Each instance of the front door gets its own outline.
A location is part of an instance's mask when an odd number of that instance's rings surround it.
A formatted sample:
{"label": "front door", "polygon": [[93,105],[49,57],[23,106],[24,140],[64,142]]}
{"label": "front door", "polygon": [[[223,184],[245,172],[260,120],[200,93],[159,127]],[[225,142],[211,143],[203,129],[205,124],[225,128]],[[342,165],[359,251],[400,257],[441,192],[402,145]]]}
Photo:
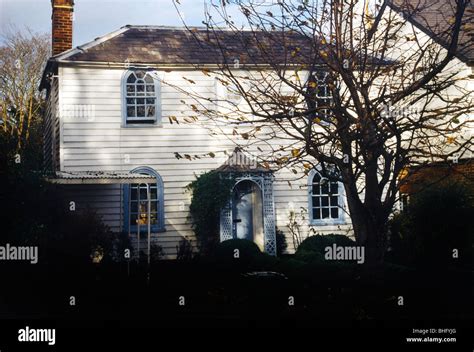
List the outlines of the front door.
{"label": "front door", "polygon": [[258,186],[252,181],[245,180],[240,182],[235,186],[233,194],[232,209],[233,235],[234,238],[243,239],[254,241],[261,250],[263,250],[263,218],[261,196],[261,192]]}

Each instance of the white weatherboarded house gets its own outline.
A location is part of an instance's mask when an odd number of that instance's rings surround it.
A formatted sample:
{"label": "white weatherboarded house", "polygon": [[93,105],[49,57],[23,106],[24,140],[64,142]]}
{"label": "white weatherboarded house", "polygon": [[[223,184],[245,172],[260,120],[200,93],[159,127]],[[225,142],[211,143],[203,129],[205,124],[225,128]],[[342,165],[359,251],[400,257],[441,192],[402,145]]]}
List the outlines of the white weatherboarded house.
{"label": "white weatherboarded house", "polygon": [[[206,67],[215,69],[220,62],[211,62],[214,58],[198,48],[187,29],[149,26],[127,26],[89,43],[54,56],[48,63],[43,84],[48,92],[48,106],[45,121],[45,151],[47,168],[54,172],[53,182],[64,184],[70,200],[75,202],[77,209],[93,208],[113,231],[130,231],[133,241],[137,240],[138,226],[141,234],[140,249],[147,246],[147,219],[151,221],[151,241],[162,247],[166,256],[173,257],[176,253],[176,247],[183,238],[195,242],[189,211],[191,193],[186,191],[186,186],[202,173],[222,167],[232,169],[232,163],[246,166],[240,173],[235,190],[241,194],[239,202],[223,210],[221,222],[221,240],[236,237],[253,239],[264,252],[276,254],[275,227],[282,229],[287,235],[288,250],[293,252],[292,239],[287,230],[290,212],[308,208],[308,178],[297,178],[288,170],[281,170],[275,173],[258,165],[250,155],[235,153],[235,141],[212,134],[203,123],[187,124],[177,122],[195,114],[189,104],[189,96],[182,91],[191,90],[206,98],[233,99],[230,92],[212,75],[201,69]],[[319,220],[318,233],[345,233],[349,230],[348,217],[343,210],[342,185],[333,184],[333,190],[341,209],[336,210],[336,205],[324,211],[324,219]],[[177,158],[177,156],[204,155],[199,159]],[[303,232],[308,232],[309,220],[301,222]],[[151,204],[149,216],[147,202],[150,198]]]}
{"label": "white weatherboarded house", "polygon": [[[237,99],[230,90],[222,86],[211,72],[221,64],[222,58],[199,46],[194,39],[196,32],[206,36],[205,30],[150,26],[126,26],[93,41],[53,56],[47,64],[41,88],[47,90],[47,110],[45,118],[44,141],[45,162],[54,182],[64,184],[69,198],[79,209],[92,208],[113,231],[129,232],[135,248],[146,249],[149,232],[151,242],[162,247],[166,258],[176,257],[178,243],[184,238],[196,244],[189,212],[191,194],[185,188],[198,175],[211,170],[232,171],[233,164],[227,160],[255,160],[252,154],[241,159],[233,140],[211,133],[203,121],[193,124],[179,122],[196,115],[186,92],[194,92],[203,97],[202,106],[216,99],[228,100]],[[306,213],[297,219],[302,233],[333,233],[350,234],[351,229],[342,183],[318,183],[314,170],[304,177],[285,169],[275,172],[252,161],[240,169],[232,201],[221,213],[221,240],[232,238],[246,238],[255,241],[262,251],[276,255],[276,227],[285,233],[288,253],[294,251],[292,236],[288,226],[292,214]],[[222,38],[232,46],[232,32],[221,31]],[[236,66],[235,70],[247,69]]]}

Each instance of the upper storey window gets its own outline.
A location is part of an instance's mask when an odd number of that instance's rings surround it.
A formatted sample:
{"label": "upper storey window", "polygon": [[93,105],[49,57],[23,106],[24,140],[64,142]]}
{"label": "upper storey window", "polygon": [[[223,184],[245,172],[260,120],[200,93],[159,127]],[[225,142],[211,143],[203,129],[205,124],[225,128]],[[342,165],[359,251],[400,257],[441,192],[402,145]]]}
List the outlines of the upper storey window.
{"label": "upper storey window", "polygon": [[124,96],[124,125],[156,125],[161,119],[160,92],[160,85],[157,79],[153,77],[150,72],[139,70],[127,72],[124,78],[125,93]]}

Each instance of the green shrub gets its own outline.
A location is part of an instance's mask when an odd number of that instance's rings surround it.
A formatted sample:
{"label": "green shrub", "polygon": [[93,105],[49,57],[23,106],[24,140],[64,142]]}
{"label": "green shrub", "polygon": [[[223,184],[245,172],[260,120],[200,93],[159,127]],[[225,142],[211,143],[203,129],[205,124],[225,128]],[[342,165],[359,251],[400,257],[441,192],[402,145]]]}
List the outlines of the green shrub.
{"label": "green shrub", "polygon": [[[413,196],[407,213],[400,214],[391,221],[392,241],[392,246],[398,257],[415,264],[428,266],[452,264],[472,265],[474,226],[474,213],[473,200],[469,196],[469,190],[459,184],[446,184],[435,187],[431,187]],[[458,249],[459,258],[453,258],[453,249]]]}
{"label": "green shrub", "polygon": [[324,258],[324,254],[320,253],[319,251],[307,250],[298,250],[295,256],[297,259],[306,263],[321,262],[325,260]]}
{"label": "green shrub", "polygon": [[354,246],[355,242],[346,236],[345,235],[331,234],[326,235],[317,235],[311,236],[305,239],[298,248],[295,254],[296,258],[308,262],[312,262],[323,261],[325,253],[325,248],[331,246],[335,244],[338,246]]}
{"label": "green shrub", "polygon": [[275,267],[278,262],[278,258],[261,252],[256,244],[252,241],[241,239],[231,239],[218,244],[210,258],[216,262],[216,265],[220,265],[226,267],[231,267],[239,271],[243,272],[251,270],[259,271],[264,270],[269,270]]}
{"label": "green shrub", "polygon": [[[248,262],[254,260],[259,257],[263,254],[255,243],[251,241],[242,239],[231,239],[218,244],[213,255],[217,260],[225,262],[232,262],[237,260]],[[238,258],[234,257],[238,256]]]}
{"label": "green shrub", "polygon": [[100,217],[94,211],[86,210],[82,212],[65,214],[64,218],[57,222],[55,226],[50,226],[48,236],[41,238],[38,242],[44,250],[47,260],[52,263],[69,263],[72,265],[86,265],[98,260],[103,263],[124,259],[124,252],[125,248],[131,248],[127,234],[118,233],[114,233],[102,222]]}
{"label": "green shrub", "polygon": [[[0,237],[0,244],[24,245],[39,246],[39,263],[50,263],[52,267],[61,268],[65,265],[72,266],[90,265],[94,259],[103,263],[122,257],[124,248],[128,246],[128,237],[113,233],[102,223],[101,218],[91,211],[84,211],[70,212],[68,202],[64,194],[65,186],[57,185],[46,182],[40,168],[41,159],[38,154],[42,150],[35,144],[26,144],[22,150],[17,152],[12,141],[1,134],[0,143],[2,150],[0,157],[0,192],[2,200],[2,233]],[[15,162],[17,153],[21,162]]]}
{"label": "green shrub", "polygon": [[397,213],[389,222],[390,239],[389,237],[390,244],[389,249],[385,256],[386,260],[393,263],[411,264],[415,256],[415,251],[414,247],[413,236],[410,236],[410,232],[409,230],[411,226],[409,218],[405,213]]}
{"label": "green shrub", "polygon": [[334,282],[339,281],[343,283],[354,278],[360,268],[361,267],[353,262],[335,261],[330,261],[324,260],[324,256],[316,252],[308,251],[304,251],[298,256],[280,261],[275,267],[276,271],[282,272],[289,277],[296,278],[302,278],[321,285],[324,282]]}
{"label": "green shrub", "polygon": [[210,171],[199,176],[187,186],[187,189],[192,192],[192,197],[190,207],[190,212],[193,223],[193,228],[196,235],[201,254],[207,255],[213,252],[219,241],[220,211],[227,203],[231,196],[232,187],[235,185],[235,179],[231,177],[223,177],[221,173],[214,171]]}
{"label": "green shrub", "polygon": [[308,267],[307,263],[294,257],[290,258],[287,258],[279,262],[276,268],[277,271],[282,272],[289,276],[300,276],[305,273],[305,271]]}
{"label": "green shrub", "polygon": [[287,244],[286,237],[283,231],[277,228],[276,229],[276,252],[277,256],[281,256],[286,250],[287,248]]}
{"label": "green shrub", "polygon": [[184,237],[178,242],[180,243],[176,246],[177,254],[176,259],[179,260],[190,261],[193,257],[193,250],[191,241],[186,237]]}
{"label": "green shrub", "polygon": [[256,256],[252,262],[251,260],[251,267],[255,270],[273,270],[275,266],[279,263],[279,259],[277,257],[270,255],[266,253],[260,253],[262,254]]}

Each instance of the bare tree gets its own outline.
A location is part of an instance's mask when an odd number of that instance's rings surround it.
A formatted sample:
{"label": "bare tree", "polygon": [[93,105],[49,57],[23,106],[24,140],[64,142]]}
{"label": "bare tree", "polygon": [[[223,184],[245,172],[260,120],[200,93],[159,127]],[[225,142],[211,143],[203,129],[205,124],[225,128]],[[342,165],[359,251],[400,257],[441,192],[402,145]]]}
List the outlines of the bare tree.
{"label": "bare tree", "polygon": [[2,119],[2,131],[16,140],[18,150],[29,141],[31,128],[39,128],[44,104],[44,98],[38,88],[44,66],[50,54],[49,36],[45,34],[36,34],[27,29],[23,31],[13,28],[2,35],[3,43],[0,47],[0,99]]}
{"label": "bare tree", "polygon": [[[215,70],[201,67],[206,74],[212,73],[227,90],[242,97],[244,103],[216,100],[210,103],[210,99],[188,89],[183,89],[193,100],[192,108],[215,133],[225,134],[242,148],[257,144],[262,164],[276,168],[289,167],[295,174],[318,167],[329,180],[337,180],[344,184],[351,219],[357,243],[365,246],[369,265],[382,262],[387,244],[387,223],[396,203],[405,170],[411,165],[428,163],[438,160],[449,160],[469,151],[471,140],[459,137],[472,121],[473,97],[466,82],[470,72],[463,71],[463,64],[456,59],[460,38],[470,21],[465,17],[466,9],[472,10],[471,0],[435,1],[394,1],[402,10],[394,11],[386,0],[370,6],[367,0],[309,0],[305,1],[211,1],[205,22],[206,31],[189,28],[196,41],[212,55],[219,55],[221,62]],[[441,13],[446,22],[432,23],[426,18],[433,32],[444,41],[442,45],[414,27],[406,18],[417,16],[422,19],[429,11]],[[232,4],[246,20],[245,28],[239,27],[228,11]],[[228,45],[231,36],[234,45]]]}

